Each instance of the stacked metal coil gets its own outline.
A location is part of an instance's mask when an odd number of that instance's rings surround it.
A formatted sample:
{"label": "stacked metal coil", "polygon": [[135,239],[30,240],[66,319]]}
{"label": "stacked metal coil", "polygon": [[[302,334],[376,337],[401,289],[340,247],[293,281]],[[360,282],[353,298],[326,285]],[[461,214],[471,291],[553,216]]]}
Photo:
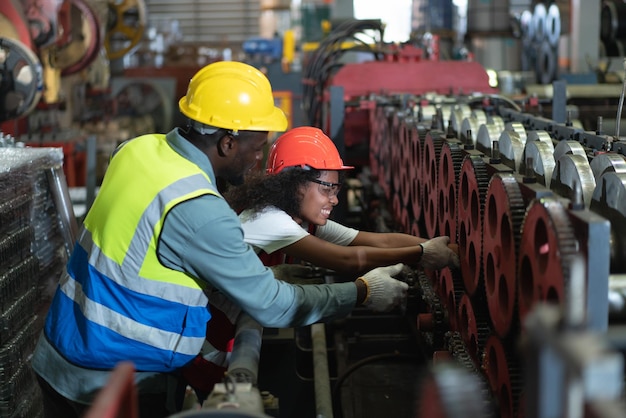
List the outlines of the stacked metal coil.
{"label": "stacked metal coil", "polygon": [[519,25],[521,30],[522,44],[522,70],[535,72],[537,81],[542,84],[548,84],[558,77],[559,59],[559,42],[562,34],[561,13],[558,4],[552,3],[548,5],[542,2],[535,4],[532,11],[526,9],[519,17]]}
{"label": "stacked metal coil", "polygon": [[601,50],[605,53],[607,57],[617,57],[624,56],[624,50],[626,38],[626,3],[620,0],[604,0],[601,7],[600,22],[600,36]]}

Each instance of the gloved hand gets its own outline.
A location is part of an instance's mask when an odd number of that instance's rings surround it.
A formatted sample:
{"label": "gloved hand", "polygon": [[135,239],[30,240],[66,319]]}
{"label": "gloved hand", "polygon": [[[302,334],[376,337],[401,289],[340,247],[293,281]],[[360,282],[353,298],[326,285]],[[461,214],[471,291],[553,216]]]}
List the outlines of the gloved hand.
{"label": "gloved hand", "polygon": [[435,270],[439,270],[447,267],[459,269],[460,265],[459,255],[453,251],[448,245],[450,240],[449,236],[439,236],[431,239],[420,244],[419,244],[422,248],[422,255],[419,263],[424,269]]}
{"label": "gloved hand", "polygon": [[358,279],[365,281],[367,288],[367,296],[362,305],[375,312],[385,312],[391,310],[405,301],[407,294],[408,284],[392,278],[400,273],[403,267],[402,263],[390,266],[375,268]]}

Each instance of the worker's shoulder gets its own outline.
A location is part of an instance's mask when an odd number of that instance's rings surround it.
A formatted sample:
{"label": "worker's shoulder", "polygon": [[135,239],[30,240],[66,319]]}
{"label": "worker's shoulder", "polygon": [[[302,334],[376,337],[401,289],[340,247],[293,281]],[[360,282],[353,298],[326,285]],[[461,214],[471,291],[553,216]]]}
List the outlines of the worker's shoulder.
{"label": "worker's shoulder", "polygon": [[183,201],[172,207],[166,217],[165,222],[170,224],[175,223],[183,223],[187,225],[192,225],[196,228],[201,228],[210,223],[217,223],[221,224],[231,222],[239,225],[239,220],[236,214],[224,199],[218,196],[211,194],[205,194]]}

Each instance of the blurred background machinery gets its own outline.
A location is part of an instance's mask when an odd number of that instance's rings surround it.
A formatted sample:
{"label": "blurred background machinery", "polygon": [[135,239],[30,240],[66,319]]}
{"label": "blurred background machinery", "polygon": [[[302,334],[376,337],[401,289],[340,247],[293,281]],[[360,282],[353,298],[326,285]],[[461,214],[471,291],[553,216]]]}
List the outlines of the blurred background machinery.
{"label": "blurred background machinery", "polygon": [[[266,72],[274,88],[276,103],[286,111],[291,126],[316,125],[332,136],[347,164],[356,165],[333,216],[360,229],[407,232],[427,237],[446,234],[460,246],[461,271],[404,270],[401,277],[411,286],[406,307],[379,316],[357,308],[346,320],[296,329],[266,329],[252,347],[259,356],[252,368],[255,382],[227,382],[195,416],[217,416],[216,406],[240,396],[240,405],[253,405],[240,416],[313,417],[610,417],[626,416],[623,396],[625,337],[626,140],[622,123],[626,7],[621,0],[524,1],[502,0],[452,1],[412,0],[399,13],[389,2],[389,11],[406,16],[408,30],[402,41],[389,40],[395,25],[380,18],[357,17],[357,1],[218,0],[4,0],[0,7],[0,227],[4,232],[0,281],[0,418],[42,416],[27,364],[57,272],[68,256],[76,226],[96,193],[112,149],[125,139],[148,132],[165,132],[181,122],[176,105],[192,75],[209,62],[234,59],[249,62]],[[321,283],[354,279],[308,265],[278,267],[277,276],[296,283]],[[122,366],[120,383],[128,384],[131,370]],[[388,12],[378,4],[375,17]]]}

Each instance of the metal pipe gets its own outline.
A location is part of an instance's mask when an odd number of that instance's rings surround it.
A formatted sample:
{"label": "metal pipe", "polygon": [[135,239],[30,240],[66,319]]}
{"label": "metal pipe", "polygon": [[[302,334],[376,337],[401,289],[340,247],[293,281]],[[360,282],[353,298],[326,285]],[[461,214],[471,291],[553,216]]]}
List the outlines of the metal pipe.
{"label": "metal pipe", "polygon": [[[619,140],[620,134],[620,126],[622,114],[622,110],[624,101],[624,97],[626,92],[626,77],[624,77],[622,84],[622,91],[619,100],[616,121],[616,129],[615,138]],[[623,65],[625,72],[626,70],[626,57],[623,61]]]}
{"label": "metal pipe", "polygon": [[325,324],[313,324],[311,327],[314,381],[316,412],[316,418],[333,418],[332,402],[328,364],[328,355],[326,345]]}
{"label": "metal pipe", "polygon": [[97,178],[97,147],[96,136],[92,135],[86,139],[86,200],[85,204],[86,208],[86,212],[88,212],[92,205],[95,199]]}
{"label": "metal pipe", "polygon": [[51,168],[46,172],[51,191],[60,219],[63,236],[68,257],[70,256],[78,235],[78,227],[70,197],[65,175],[61,166]]}
{"label": "metal pipe", "polygon": [[258,370],[262,340],[262,334],[263,330],[262,326],[246,313],[242,313],[239,317],[236,324],[236,331],[230,360],[228,370],[228,374],[234,377],[236,382],[244,382],[256,385],[258,376]]}

